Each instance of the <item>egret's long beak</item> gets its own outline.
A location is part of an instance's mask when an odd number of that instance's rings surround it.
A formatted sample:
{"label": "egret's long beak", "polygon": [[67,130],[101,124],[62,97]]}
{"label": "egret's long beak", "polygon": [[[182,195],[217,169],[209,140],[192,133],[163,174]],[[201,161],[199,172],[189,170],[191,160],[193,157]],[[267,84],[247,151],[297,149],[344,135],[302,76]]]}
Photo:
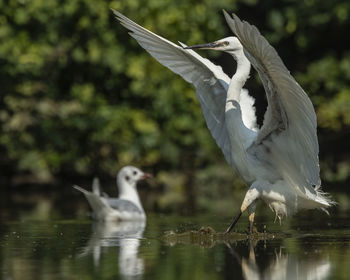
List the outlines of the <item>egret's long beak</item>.
{"label": "egret's long beak", "polygon": [[222,45],[220,44],[222,43],[216,42],[210,42],[212,43],[201,44],[195,45],[184,47],[184,49],[214,49]]}

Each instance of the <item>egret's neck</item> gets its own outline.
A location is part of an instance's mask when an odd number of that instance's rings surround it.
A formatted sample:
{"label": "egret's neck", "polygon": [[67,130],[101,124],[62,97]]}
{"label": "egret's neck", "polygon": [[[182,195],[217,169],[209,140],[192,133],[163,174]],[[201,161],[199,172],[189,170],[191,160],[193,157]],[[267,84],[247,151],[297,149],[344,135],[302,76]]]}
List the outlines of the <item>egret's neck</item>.
{"label": "egret's neck", "polygon": [[249,76],[251,66],[249,61],[244,54],[243,50],[242,49],[239,53],[235,52],[236,53],[229,53],[233,56],[237,63],[237,69],[231,80],[227,94],[227,102],[230,101],[237,101],[239,104],[241,90]]}
{"label": "egret's neck", "polygon": [[237,69],[231,80],[227,93],[225,111],[225,120],[227,132],[230,140],[231,150],[231,161],[243,178],[247,181],[252,181],[252,174],[249,172],[250,168],[246,152],[247,147],[250,145],[249,140],[251,137],[251,130],[244,125],[240,103],[240,99],[241,91],[250,73],[250,63],[242,51],[233,53],[232,54],[237,63]]}
{"label": "egret's neck", "polygon": [[119,199],[121,199],[128,200],[132,202],[136,205],[143,211],[143,208],[136,189],[136,182],[128,182],[123,178],[117,178],[117,182],[119,193]]}

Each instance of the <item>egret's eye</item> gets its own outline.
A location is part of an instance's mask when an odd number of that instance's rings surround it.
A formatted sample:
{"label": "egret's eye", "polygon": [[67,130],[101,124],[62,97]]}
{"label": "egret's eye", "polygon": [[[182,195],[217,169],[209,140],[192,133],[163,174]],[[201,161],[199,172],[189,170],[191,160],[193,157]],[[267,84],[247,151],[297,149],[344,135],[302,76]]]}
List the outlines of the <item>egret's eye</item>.
{"label": "egret's eye", "polygon": [[137,173],[137,171],[133,171],[133,175],[136,175]]}
{"label": "egret's eye", "polygon": [[126,181],[129,181],[130,179],[130,177],[129,176],[125,176]]}
{"label": "egret's eye", "polygon": [[229,42],[228,41],[224,41],[222,44],[222,46],[228,46],[229,44]]}

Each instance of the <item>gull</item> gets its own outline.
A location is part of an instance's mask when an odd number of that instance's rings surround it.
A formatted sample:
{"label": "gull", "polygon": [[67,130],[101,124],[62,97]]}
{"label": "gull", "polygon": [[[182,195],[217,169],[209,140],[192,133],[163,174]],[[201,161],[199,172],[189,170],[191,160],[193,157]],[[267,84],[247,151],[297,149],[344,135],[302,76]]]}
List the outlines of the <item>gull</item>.
{"label": "gull", "polygon": [[76,185],[72,186],[83,193],[88,201],[93,211],[94,218],[101,221],[122,221],[145,220],[146,218],[145,212],[143,208],[136,188],[137,182],[151,177],[151,175],[143,172],[138,168],[131,166],[125,166],[117,173],[117,184],[119,192],[119,198],[111,198],[106,195],[101,193],[99,182],[96,177],[93,181],[92,192],[86,190]]}
{"label": "gull", "polygon": [[[246,193],[238,213],[233,219],[226,232],[230,232],[244,211],[248,209],[249,215],[250,232],[252,233],[257,200],[262,200],[275,212],[276,218],[281,219],[285,216],[292,215],[301,209],[320,209],[324,210],[334,204],[328,195],[322,191],[319,170],[317,127],[316,115],[312,104],[308,96],[292,76],[275,50],[253,25],[240,20],[235,14],[231,16],[224,11],[226,22],[235,35],[206,44],[187,46],[181,42],[177,45],[137,24],[117,11],[113,11],[118,21],[129,30],[129,34],[148,52],[162,64],[194,86],[207,126],[229,165],[251,186]],[[251,64],[258,73],[264,87],[268,104],[264,118],[263,125],[259,128],[256,121],[254,101],[243,87],[250,74]],[[202,49],[222,51],[231,55],[236,62],[237,69],[234,75],[230,78],[224,73],[221,67],[202,57],[192,49]]]}

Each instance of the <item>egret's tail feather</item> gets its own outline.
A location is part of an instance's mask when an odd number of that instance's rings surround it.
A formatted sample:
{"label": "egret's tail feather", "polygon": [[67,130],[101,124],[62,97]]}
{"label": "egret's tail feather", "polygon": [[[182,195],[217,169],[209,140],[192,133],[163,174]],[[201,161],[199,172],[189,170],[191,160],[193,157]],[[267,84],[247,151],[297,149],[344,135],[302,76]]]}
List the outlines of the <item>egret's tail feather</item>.
{"label": "egret's tail feather", "polygon": [[321,209],[329,215],[329,212],[325,209],[332,206],[333,206],[337,204],[331,197],[330,194],[327,193],[322,191],[320,187],[321,186],[319,186],[315,188],[316,194],[316,198],[315,200],[325,206],[321,208]]}

